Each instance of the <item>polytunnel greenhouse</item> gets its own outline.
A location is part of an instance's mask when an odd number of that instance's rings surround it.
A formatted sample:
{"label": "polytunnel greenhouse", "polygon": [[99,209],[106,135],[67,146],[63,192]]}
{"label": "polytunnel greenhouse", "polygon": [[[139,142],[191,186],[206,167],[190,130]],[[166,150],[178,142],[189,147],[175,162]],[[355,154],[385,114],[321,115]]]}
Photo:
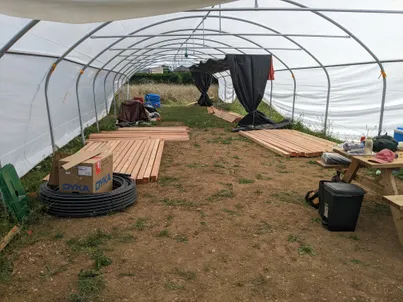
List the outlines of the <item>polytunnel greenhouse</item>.
{"label": "polytunnel greenhouse", "polygon": [[[93,0],[84,2],[57,1],[0,0],[0,102],[2,106],[0,122],[2,131],[0,149],[1,164],[13,163],[22,176],[43,159],[81,133],[83,129],[105,117],[113,104],[113,94],[139,70],[164,63],[189,66],[208,59],[222,59],[227,54],[272,54],[275,79],[267,82],[263,99],[285,117],[300,121],[309,128],[322,131],[342,139],[360,137],[366,130],[372,135],[385,132],[392,133],[395,128],[402,124],[403,106],[403,44],[400,39],[403,27],[403,4],[397,1],[319,1],[311,0],[289,1],[184,1],[117,1],[109,2]],[[233,102],[236,98],[229,73],[225,71],[214,74],[219,83],[219,98],[225,102]]]}

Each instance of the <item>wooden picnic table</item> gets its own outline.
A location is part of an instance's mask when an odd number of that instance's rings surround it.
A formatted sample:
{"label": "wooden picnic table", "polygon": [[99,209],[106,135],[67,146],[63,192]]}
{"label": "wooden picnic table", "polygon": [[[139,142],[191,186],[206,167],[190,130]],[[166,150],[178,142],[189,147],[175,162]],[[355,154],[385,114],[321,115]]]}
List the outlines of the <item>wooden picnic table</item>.
{"label": "wooden picnic table", "polygon": [[343,182],[350,183],[354,180],[360,183],[360,178],[356,177],[359,169],[363,167],[375,169],[380,169],[381,173],[382,184],[378,183],[374,180],[374,185],[368,184],[362,184],[373,189],[382,196],[389,197],[383,199],[389,201],[390,206],[400,243],[403,247],[403,210],[398,203],[394,202],[392,196],[397,196],[399,194],[395,178],[392,173],[392,171],[403,167],[403,154],[400,153],[398,158],[392,162],[383,164],[368,161],[374,156],[363,156],[351,155],[342,149],[338,148],[333,148],[334,152],[351,159],[351,163],[346,170],[342,179]]}

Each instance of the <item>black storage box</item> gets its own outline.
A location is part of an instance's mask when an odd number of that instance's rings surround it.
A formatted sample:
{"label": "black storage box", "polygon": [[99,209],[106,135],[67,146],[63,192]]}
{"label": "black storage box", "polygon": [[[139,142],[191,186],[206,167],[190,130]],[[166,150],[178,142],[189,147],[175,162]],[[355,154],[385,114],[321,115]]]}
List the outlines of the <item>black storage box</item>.
{"label": "black storage box", "polygon": [[320,204],[323,206],[323,211],[321,214],[323,224],[331,231],[342,231],[351,232],[355,231],[356,225],[360,211],[363,198],[366,192],[361,188],[353,184],[338,182],[323,182],[324,188],[323,197]]}

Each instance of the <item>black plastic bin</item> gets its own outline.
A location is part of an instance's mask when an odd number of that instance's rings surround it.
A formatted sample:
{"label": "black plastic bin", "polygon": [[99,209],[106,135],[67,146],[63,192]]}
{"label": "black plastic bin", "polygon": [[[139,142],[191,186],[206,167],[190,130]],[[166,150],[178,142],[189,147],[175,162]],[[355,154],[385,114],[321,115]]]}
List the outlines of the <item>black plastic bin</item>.
{"label": "black plastic bin", "polygon": [[323,211],[321,214],[323,224],[331,231],[342,231],[351,232],[355,231],[356,225],[359,215],[363,198],[366,192],[361,188],[353,184],[338,182],[325,182],[324,184],[323,200],[320,201],[323,206]]}

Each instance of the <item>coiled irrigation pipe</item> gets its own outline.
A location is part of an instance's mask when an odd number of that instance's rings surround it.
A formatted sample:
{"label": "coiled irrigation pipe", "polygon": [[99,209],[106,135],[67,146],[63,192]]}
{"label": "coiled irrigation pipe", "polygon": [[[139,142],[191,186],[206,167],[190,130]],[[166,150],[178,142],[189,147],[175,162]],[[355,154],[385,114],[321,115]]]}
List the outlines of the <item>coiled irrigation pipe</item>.
{"label": "coiled irrigation pipe", "polygon": [[113,176],[113,190],[109,192],[94,194],[85,194],[61,193],[58,186],[50,187],[47,182],[42,184],[40,187],[39,198],[46,206],[45,211],[50,214],[61,217],[70,217],[75,218],[99,216],[122,210],[134,204],[136,200],[136,185],[129,175],[114,173]]}

